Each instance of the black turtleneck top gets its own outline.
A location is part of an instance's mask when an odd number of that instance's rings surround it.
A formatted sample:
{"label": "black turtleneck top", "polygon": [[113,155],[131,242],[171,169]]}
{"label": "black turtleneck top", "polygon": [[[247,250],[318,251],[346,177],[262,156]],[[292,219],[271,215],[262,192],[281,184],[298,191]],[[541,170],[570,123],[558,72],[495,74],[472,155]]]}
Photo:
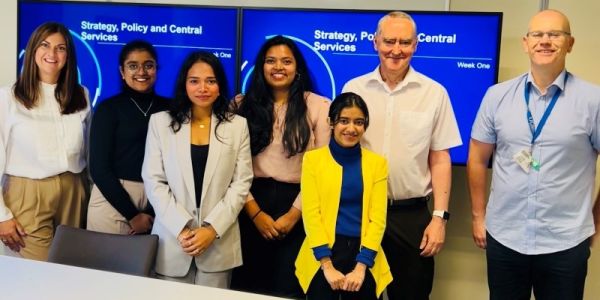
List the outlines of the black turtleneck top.
{"label": "black turtleneck top", "polygon": [[[169,99],[159,96],[154,93],[143,94],[124,86],[124,91],[101,102],[95,109],[92,120],[90,133],[89,166],[92,179],[108,202],[122,215],[129,221],[136,216],[139,212],[132,202],[128,194],[122,186],[118,179],[142,182],[141,171],[145,150],[145,143],[150,115],[156,112],[163,111],[168,108]],[[152,208],[149,204],[144,212],[154,215]],[[147,111],[147,116],[143,114]]]}

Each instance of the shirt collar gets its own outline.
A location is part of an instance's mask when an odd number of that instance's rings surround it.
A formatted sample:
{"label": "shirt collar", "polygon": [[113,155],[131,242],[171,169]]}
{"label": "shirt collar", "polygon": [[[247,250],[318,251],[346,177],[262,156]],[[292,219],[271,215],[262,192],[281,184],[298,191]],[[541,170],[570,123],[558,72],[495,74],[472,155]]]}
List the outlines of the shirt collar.
{"label": "shirt collar", "polygon": [[[411,65],[409,67],[408,72],[403,80],[398,84],[394,90],[395,91],[399,90],[411,83],[420,84],[420,78],[418,74]],[[379,70],[380,66],[379,64],[368,76],[367,84],[370,84],[374,83],[378,84],[387,88],[387,86],[381,75]]]}
{"label": "shirt collar", "polygon": [[[558,88],[562,91],[564,91],[566,82],[565,81],[565,77],[567,73],[566,69],[563,69],[548,88],[548,92],[549,92],[555,88],[551,88],[554,86]],[[535,89],[538,93],[540,93],[540,89],[533,81],[533,76],[530,69],[527,75],[527,80],[526,84],[531,84]]]}

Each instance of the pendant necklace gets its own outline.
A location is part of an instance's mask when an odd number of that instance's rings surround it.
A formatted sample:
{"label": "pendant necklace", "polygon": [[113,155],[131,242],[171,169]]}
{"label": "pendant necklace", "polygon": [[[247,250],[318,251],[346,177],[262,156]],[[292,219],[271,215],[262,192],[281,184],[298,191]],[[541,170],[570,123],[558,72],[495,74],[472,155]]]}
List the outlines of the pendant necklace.
{"label": "pendant necklace", "polygon": [[204,129],[208,126],[210,126],[210,120],[211,122],[210,118],[207,123],[203,124],[199,122],[201,121],[197,120],[198,126],[200,129]]}
{"label": "pendant necklace", "polygon": [[131,97],[128,98],[134,103],[137,108],[144,116],[145,117],[147,117],[148,113],[150,110],[153,104],[154,99],[153,98],[149,106],[146,110],[147,111],[142,110],[141,108],[135,100]]}

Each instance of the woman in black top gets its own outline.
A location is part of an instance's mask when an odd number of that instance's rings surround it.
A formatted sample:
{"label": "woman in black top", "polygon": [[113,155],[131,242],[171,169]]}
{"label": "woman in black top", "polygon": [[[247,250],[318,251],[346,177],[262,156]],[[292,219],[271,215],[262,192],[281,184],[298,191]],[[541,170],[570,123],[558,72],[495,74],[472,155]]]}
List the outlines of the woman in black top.
{"label": "woman in black top", "polygon": [[94,184],[88,209],[87,228],[96,231],[123,234],[139,234],[149,232],[152,227],[154,213],[144,192],[141,171],[145,148],[145,143],[150,115],[168,108],[168,99],[155,94],[154,90],[157,68],[157,53],[152,45],[144,41],[137,40],[126,44],[121,51],[119,58],[119,68],[122,79],[122,92],[101,102],[93,115],[90,137],[90,171]]}

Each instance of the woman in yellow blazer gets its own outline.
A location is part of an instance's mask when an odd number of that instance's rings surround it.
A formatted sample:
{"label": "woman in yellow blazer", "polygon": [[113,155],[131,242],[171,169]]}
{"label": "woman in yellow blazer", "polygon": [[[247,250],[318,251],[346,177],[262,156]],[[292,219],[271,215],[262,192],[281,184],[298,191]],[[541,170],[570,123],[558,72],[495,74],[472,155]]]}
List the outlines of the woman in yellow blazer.
{"label": "woman in yellow blazer", "polygon": [[361,148],[359,142],[369,123],[367,106],[361,97],[353,93],[345,93],[338,96],[330,106],[329,117],[333,138],[327,146],[306,153],[303,160],[301,183],[301,194],[303,201],[302,216],[306,233],[306,237],[296,260],[296,275],[308,299],[360,299],[377,299],[392,280],[390,269],[380,244],[384,233],[387,209],[387,163],[384,158],[368,150]]}

